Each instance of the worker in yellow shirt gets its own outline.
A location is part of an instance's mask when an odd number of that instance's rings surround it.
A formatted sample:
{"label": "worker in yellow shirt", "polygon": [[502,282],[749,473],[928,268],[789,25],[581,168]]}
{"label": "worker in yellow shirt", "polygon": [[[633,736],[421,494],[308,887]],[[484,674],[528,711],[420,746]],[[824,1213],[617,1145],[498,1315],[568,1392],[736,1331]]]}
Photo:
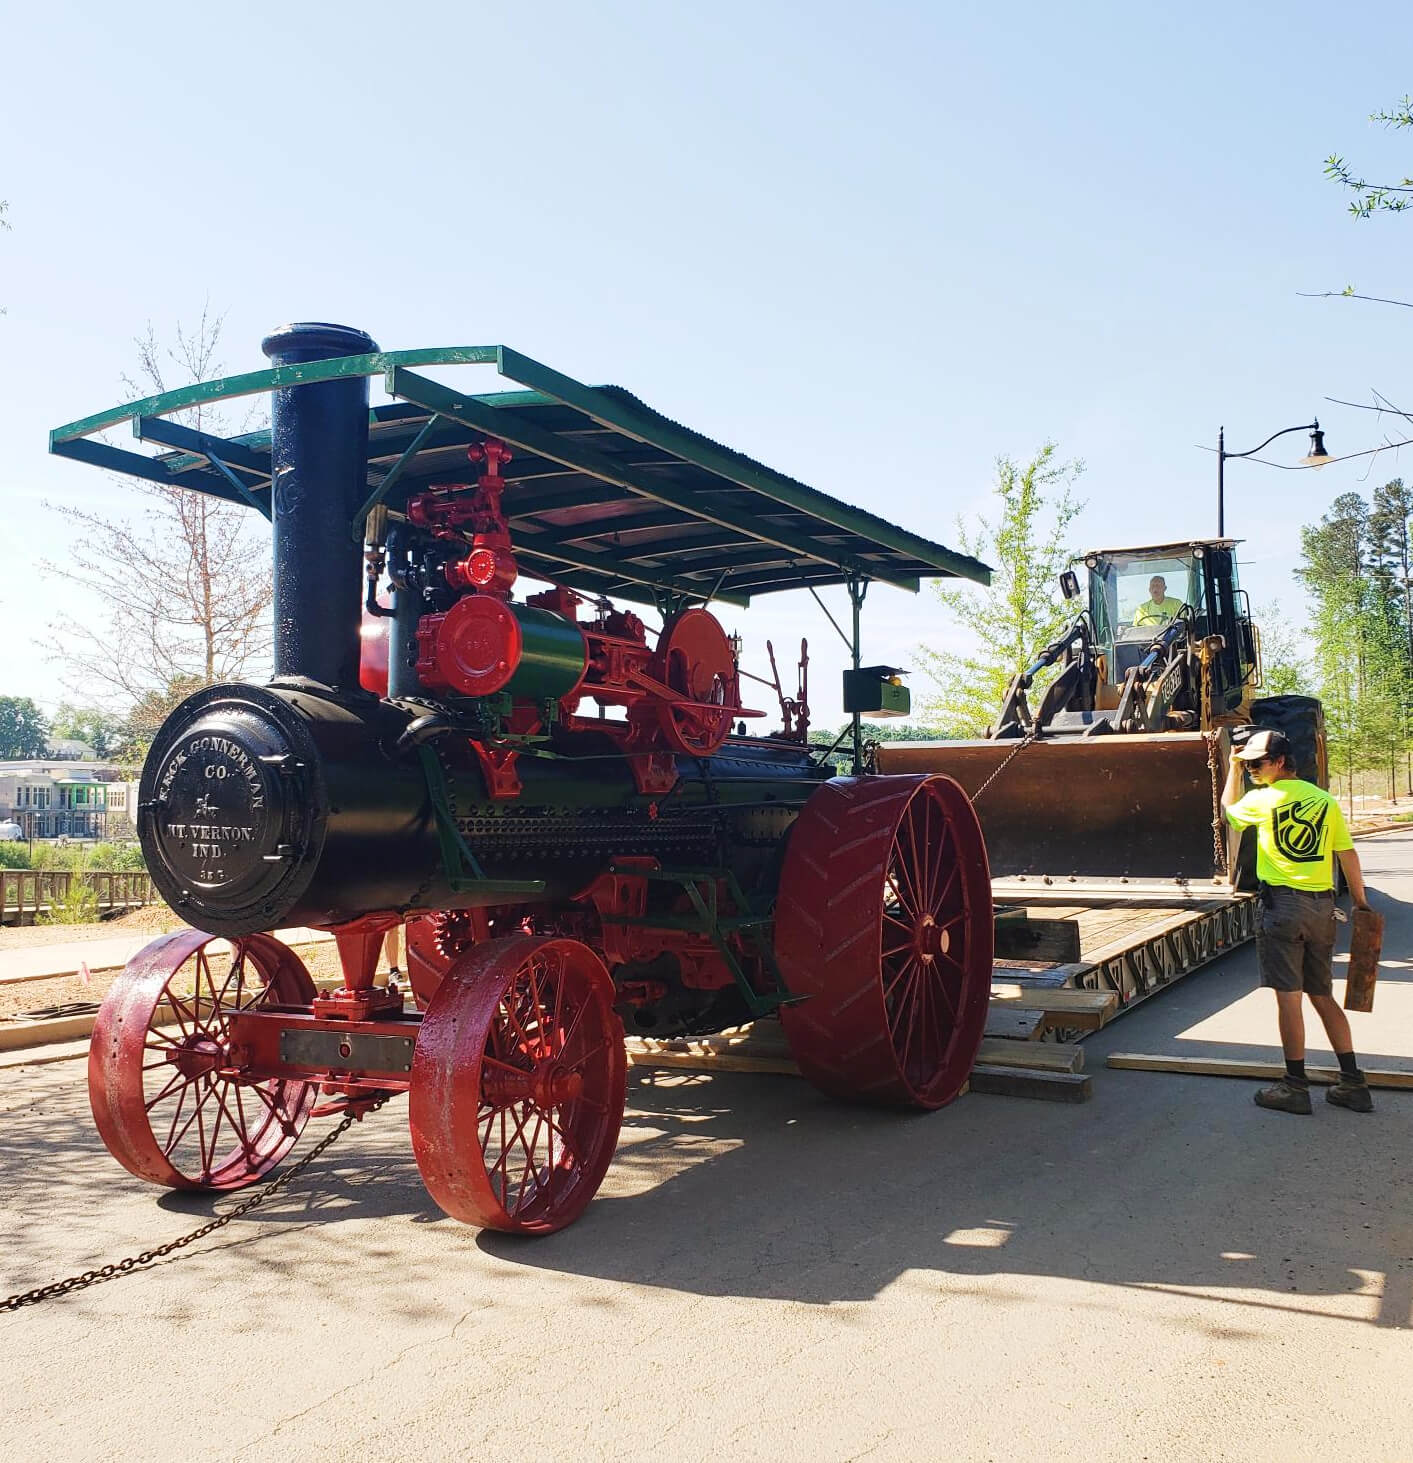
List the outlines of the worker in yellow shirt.
{"label": "worker in yellow shirt", "polygon": [[[1297,777],[1290,741],[1282,732],[1258,728],[1235,748],[1221,799],[1226,818],[1235,828],[1257,827],[1257,867],[1261,902],[1256,949],[1261,985],[1274,989],[1286,1076],[1254,1095],[1258,1106],[1307,1116],[1312,1110],[1306,1071],[1302,995],[1309,997],[1325,1029],[1341,1069],[1336,1084],[1325,1091],[1327,1102],[1362,1114],[1374,1110],[1367,1082],[1357,1065],[1349,1021],[1332,994],[1332,962],[1336,926],[1332,860],[1337,856],[1356,907],[1369,908],[1361,867],[1337,801],[1325,790]],[[1243,796],[1242,769],[1249,772],[1256,786]]]}
{"label": "worker in yellow shirt", "polygon": [[1133,620],[1134,626],[1150,626],[1159,627],[1172,621],[1182,607],[1181,602],[1167,596],[1165,579],[1161,576],[1154,576],[1149,583],[1150,601],[1139,606],[1135,612]]}

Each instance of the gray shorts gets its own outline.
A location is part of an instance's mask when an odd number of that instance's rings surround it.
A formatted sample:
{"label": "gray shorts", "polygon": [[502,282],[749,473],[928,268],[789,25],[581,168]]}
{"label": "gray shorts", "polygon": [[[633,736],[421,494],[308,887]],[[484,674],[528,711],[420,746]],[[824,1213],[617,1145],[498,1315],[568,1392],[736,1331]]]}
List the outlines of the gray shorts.
{"label": "gray shorts", "polygon": [[1332,962],[1336,927],[1333,890],[1314,893],[1278,885],[1262,885],[1261,910],[1257,933],[1258,966],[1262,985],[1280,991],[1303,991],[1311,995],[1330,995],[1332,990]]}

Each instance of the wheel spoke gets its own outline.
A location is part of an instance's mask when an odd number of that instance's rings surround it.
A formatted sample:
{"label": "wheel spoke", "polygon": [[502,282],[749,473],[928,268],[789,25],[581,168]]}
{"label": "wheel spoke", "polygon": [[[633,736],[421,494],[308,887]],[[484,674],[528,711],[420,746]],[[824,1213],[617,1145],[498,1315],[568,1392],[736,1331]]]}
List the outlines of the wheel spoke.
{"label": "wheel spoke", "polygon": [[224,1109],[218,1080],[208,1075],[208,1083],[211,1093],[217,1098],[209,1143],[203,1146],[203,1177],[208,1177],[213,1169],[217,1153],[217,1141]]}
{"label": "wheel spoke", "polygon": [[[914,855],[915,885],[918,892],[918,907],[920,913],[930,907],[927,901],[931,882],[932,861],[931,826],[931,797],[924,791],[910,806],[908,820],[909,836]],[[918,837],[921,833],[921,848],[918,847]]]}
{"label": "wheel spoke", "polygon": [[[183,997],[176,992],[169,981],[164,990],[165,1001],[171,1010],[184,1037],[189,1037],[195,1034],[194,1028],[199,1025],[195,1011],[185,1006]],[[190,1018],[191,1026],[187,1025],[187,1018]]]}
{"label": "wheel spoke", "polygon": [[[525,1142],[523,1124],[520,1133],[521,1146],[526,1156],[525,1164],[522,1169],[515,1203],[511,1214],[518,1214],[524,1206],[526,1185],[535,1174],[534,1154],[537,1147],[544,1116],[537,1107],[533,1107],[536,1119],[535,1129],[528,1146]],[[533,1201],[534,1193],[532,1189],[531,1197]]]}
{"label": "wheel spoke", "polygon": [[609,1041],[605,1039],[578,1058],[574,1062],[566,1065],[569,1071],[578,1071],[590,1060],[608,1049]]}
{"label": "wheel spoke", "polygon": [[896,1044],[899,1023],[910,1013],[914,1000],[917,981],[920,971],[920,965],[910,962],[907,982],[897,996],[894,1007],[889,1017],[890,1032],[893,1036]]}
{"label": "wheel spoke", "polygon": [[200,1086],[202,1090],[193,1107],[192,1112],[169,1146],[168,1153],[172,1153],[186,1136],[193,1122],[197,1122],[200,1147],[204,1148],[204,1126],[200,1121],[201,1111],[210,1093],[210,1088],[197,1082],[190,1082],[188,1088]]}
{"label": "wheel spoke", "polygon": [[930,907],[935,916],[937,912],[941,910],[948,895],[959,880],[961,871],[959,863],[953,863],[938,895],[932,902]]}
{"label": "wheel spoke", "polygon": [[941,995],[943,1000],[947,1007],[954,1025],[958,1018],[958,1008],[942,977],[942,973],[939,967],[934,966],[934,978],[931,983],[934,990]]}
{"label": "wheel spoke", "polygon": [[[906,914],[915,919],[923,911],[914,881],[912,868],[904,857],[903,850],[900,842],[895,840],[892,851],[891,868],[893,872],[894,886],[898,896],[899,902]],[[909,836],[911,839],[911,829],[909,825]]]}
{"label": "wheel spoke", "polygon": [[178,1099],[172,1118],[166,1143],[162,1145],[164,1152],[169,1153],[175,1144],[176,1127],[181,1115],[187,1093],[190,1089],[190,1083],[185,1083]]}
{"label": "wheel spoke", "polygon": [[[165,1099],[178,1085],[189,1083],[190,1079],[178,1069],[173,1068],[174,1074],[163,1089],[149,1101],[145,1102],[144,1106],[146,1111],[150,1112],[152,1108]],[[162,1062],[163,1066],[169,1065]]]}
{"label": "wheel spoke", "polygon": [[916,970],[918,962],[915,956],[903,964],[884,988],[883,995],[886,1002],[909,970]]}

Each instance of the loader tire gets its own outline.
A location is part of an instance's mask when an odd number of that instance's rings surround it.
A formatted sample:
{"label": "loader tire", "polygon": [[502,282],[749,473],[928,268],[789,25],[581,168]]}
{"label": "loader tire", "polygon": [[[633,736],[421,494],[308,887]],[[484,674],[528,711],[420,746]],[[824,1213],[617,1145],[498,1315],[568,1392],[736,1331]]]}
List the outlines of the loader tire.
{"label": "loader tire", "polygon": [[1319,698],[1295,694],[1285,694],[1253,701],[1251,709],[1253,723],[1281,731],[1290,741],[1296,764],[1298,777],[1327,789],[1329,785],[1323,707]]}

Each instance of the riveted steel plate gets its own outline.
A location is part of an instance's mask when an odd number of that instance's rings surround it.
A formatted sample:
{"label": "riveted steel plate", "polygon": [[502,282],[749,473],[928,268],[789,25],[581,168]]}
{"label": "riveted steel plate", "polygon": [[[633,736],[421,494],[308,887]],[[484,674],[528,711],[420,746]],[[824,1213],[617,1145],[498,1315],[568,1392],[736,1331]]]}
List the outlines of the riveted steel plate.
{"label": "riveted steel plate", "polygon": [[415,1047],[415,1035],[400,1036],[317,1029],[284,1029],[280,1035],[280,1056],[283,1063],[296,1066],[339,1071],[406,1073],[410,1071]]}

